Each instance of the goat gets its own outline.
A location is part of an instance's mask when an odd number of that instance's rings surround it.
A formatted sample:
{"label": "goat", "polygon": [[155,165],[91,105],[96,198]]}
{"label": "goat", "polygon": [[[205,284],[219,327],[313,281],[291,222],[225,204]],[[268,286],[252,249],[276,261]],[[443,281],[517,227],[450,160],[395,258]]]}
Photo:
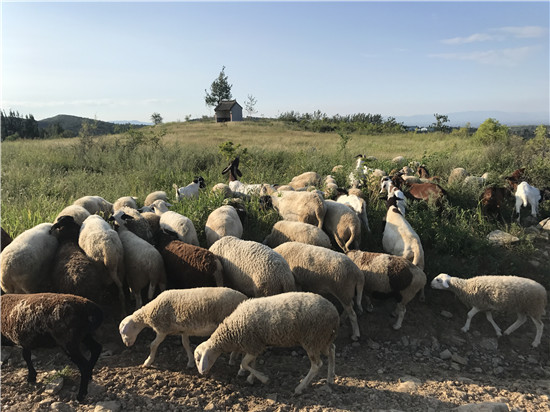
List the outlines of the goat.
{"label": "goat", "polygon": [[181,201],[184,198],[197,198],[199,195],[199,189],[204,189],[206,186],[203,176],[195,176],[194,180],[188,185],[184,187],[178,187],[174,182],[173,187],[176,192],[177,201]]}
{"label": "goat", "polygon": [[[433,183],[406,183],[399,174],[397,174],[391,178],[393,185],[402,190],[407,198],[414,200],[421,200],[428,201],[433,198],[437,205],[440,205],[443,198],[447,196],[447,193],[439,184]],[[406,184],[407,188],[403,190],[403,185]]]}

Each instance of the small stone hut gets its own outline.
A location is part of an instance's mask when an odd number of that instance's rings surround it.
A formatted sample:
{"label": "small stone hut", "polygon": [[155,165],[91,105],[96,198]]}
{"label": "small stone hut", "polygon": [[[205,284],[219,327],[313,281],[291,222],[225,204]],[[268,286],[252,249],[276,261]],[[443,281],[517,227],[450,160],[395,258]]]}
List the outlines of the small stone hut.
{"label": "small stone hut", "polygon": [[215,121],[218,122],[239,121],[243,120],[242,110],[242,106],[239,105],[236,100],[224,100],[219,103],[214,110],[215,110]]}

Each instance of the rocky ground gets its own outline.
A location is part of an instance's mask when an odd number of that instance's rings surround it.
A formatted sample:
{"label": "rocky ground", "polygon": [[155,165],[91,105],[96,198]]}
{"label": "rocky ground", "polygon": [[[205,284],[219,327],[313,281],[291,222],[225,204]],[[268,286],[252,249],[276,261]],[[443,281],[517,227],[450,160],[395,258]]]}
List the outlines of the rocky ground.
{"label": "rocky ground", "polygon": [[[222,355],[207,376],[200,376],[195,369],[186,369],[186,355],[177,336],[168,337],[161,345],[153,368],[145,369],[140,366],[147,357],[154,334],[150,329],[143,330],[133,347],[125,348],[118,333],[119,318],[111,315],[114,308],[106,308],[107,318],[96,335],[103,346],[103,352],[97,364],[85,403],[80,404],[75,400],[79,379],[77,369],[59,349],[37,350],[33,354],[38,375],[36,385],[26,382],[27,369],[18,348],[2,347],[1,390],[2,410],[7,412],[38,411],[237,411],[449,411],[550,411],[550,315],[544,318],[545,328],[541,345],[534,350],[530,345],[535,335],[534,325],[529,321],[511,335],[497,338],[492,327],[481,313],[475,317],[467,335],[459,330],[465,322],[467,310],[450,292],[433,290],[427,287],[425,304],[415,299],[410,303],[401,331],[391,329],[393,302],[377,301],[373,312],[362,315],[359,319],[362,337],[359,343],[352,343],[349,337],[351,330],[348,322],[343,322],[336,343],[336,383],[330,387],[325,386],[326,363],[312,385],[300,397],[293,394],[294,388],[309,369],[309,362],[302,348],[270,349],[259,358],[258,367],[270,377],[270,383],[249,385],[244,378],[236,376],[238,367],[228,365],[228,356]],[[550,268],[550,245],[547,234],[541,237],[540,251],[534,266]],[[504,329],[515,320],[515,316],[497,315],[494,320]],[[195,345],[202,339],[192,339]]]}

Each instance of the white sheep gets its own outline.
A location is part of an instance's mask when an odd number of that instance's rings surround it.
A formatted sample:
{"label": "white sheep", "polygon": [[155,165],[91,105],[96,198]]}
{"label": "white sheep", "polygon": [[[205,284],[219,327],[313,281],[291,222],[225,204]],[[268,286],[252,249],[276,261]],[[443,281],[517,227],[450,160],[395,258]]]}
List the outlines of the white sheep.
{"label": "white sheep", "polygon": [[209,250],[219,257],[223,267],[224,278],[230,286],[250,297],[256,297],[272,295],[296,290],[293,274],[286,260],[280,255],[267,246],[257,242],[241,240],[233,236],[225,236],[214,243]]}
{"label": "white sheep", "polygon": [[241,239],[243,232],[243,226],[236,209],[232,206],[228,205],[224,205],[216,209],[209,214],[205,226],[205,231],[207,247],[210,247],[211,245],[222,237],[227,236],[234,236]]}
{"label": "white sheep", "polygon": [[3,249],[0,255],[0,281],[1,289],[7,293],[34,293],[42,291],[46,282],[49,281],[49,273],[58,245],[58,241],[56,237],[49,232],[52,227],[52,223],[43,223],[25,231],[18,236],[8,245]]}
{"label": "white sheep", "polygon": [[120,302],[123,313],[125,311],[125,296],[123,287],[124,275],[124,253],[122,243],[118,235],[102,217],[97,215],[90,215],[83,223],[81,227],[78,241],[79,245],[90,259],[105,266],[109,274],[110,279],[118,288]]}
{"label": "white sheep", "polygon": [[367,205],[366,201],[362,198],[356,195],[350,194],[344,194],[337,197],[336,200],[339,203],[345,204],[352,208],[357,214],[359,218],[368,232],[372,232],[371,231],[368,220],[367,211]]}
{"label": "white sheep", "polygon": [[146,196],[146,197],[144,201],[144,206],[149,206],[155,202],[157,200],[162,200],[166,202],[168,202],[168,197],[165,191],[155,191],[150,193]]}
{"label": "white sheep", "polygon": [[465,181],[464,180],[469,174],[465,169],[461,167],[458,167],[451,170],[448,180],[448,184],[450,185],[458,183]]}
{"label": "white sheep", "polygon": [[284,347],[303,346],[310,360],[311,366],[309,372],[295,389],[295,394],[301,394],[316,375],[322,365],[321,354],[328,356],[328,367],[327,384],[334,383],[335,361],[335,347],[334,343],[339,327],[339,317],[336,308],[326,299],[317,294],[300,292],[292,292],[279,295],[248,300],[242,303],[220,324],[207,341],[203,342],[195,349],[194,356],[199,373],[204,374],[209,371],[222,352],[241,352],[245,353],[240,365],[239,375],[250,371],[247,381],[252,384],[255,378],[266,384],[270,378],[253,368],[255,359],[269,346]]}
{"label": "white sheep", "polygon": [[530,204],[531,206],[531,216],[536,218],[538,214],[538,210],[539,204],[541,197],[540,191],[537,187],[532,186],[526,182],[522,182],[513,186],[515,186],[515,211],[518,216],[517,221],[520,222],[520,216],[521,206],[526,207]]}
{"label": "white sheep", "polygon": [[287,220],[296,221],[313,224],[322,229],[326,212],[326,207],[324,199],[318,192],[290,191],[284,191],[270,196],[264,196],[260,198],[260,202],[263,207],[267,208],[271,207],[275,209],[283,219]]}
{"label": "white sheep", "polygon": [[116,200],[113,204],[113,212],[115,212],[123,207],[127,207],[131,208],[136,209],[138,208],[136,202],[138,198],[137,197],[129,196],[125,196]]}
{"label": "white sheep", "polygon": [[523,324],[529,315],[535,325],[536,329],[536,336],[532,343],[533,348],[540,344],[544,325],[541,318],[545,313],[545,309],[547,302],[547,291],[542,285],[531,279],[514,276],[497,276],[493,275],[479,276],[468,279],[462,279],[442,273],[432,280],[431,287],[435,289],[448,290],[452,292],[470,309],[467,316],[467,321],[461,330],[466,333],[469,329],[471,321],[474,315],[481,311],[486,312],[486,317],[495,330],[498,337],[502,335],[501,330],[492,318],[492,311],[510,313],[516,313],[518,317],[514,323],[504,331],[504,335],[509,335]]}
{"label": "white sheep", "polygon": [[330,293],[338,299],[344,308],[345,313],[349,316],[352,328],[352,340],[359,340],[360,334],[356,313],[353,308],[354,297],[358,313],[363,313],[361,303],[365,279],[362,272],[353,261],[344,254],[322,247],[295,242],[286,242],[273,250],[278,253],[286,259],[295,278],[297,284],[302,290],[321,294]]}
{"label": "white sheep", "polygon": [[321,229],[313,225],[307,223],[282,220],[275,223],[270,234],[268,234],[262,243],[272,248],[276,247],[283,243],[293,241],[320,246],[331,249],[331,242],[329,236]]}
{"label": "white sheep", "polygon": [[310,186],[317,186],[320,184],[321,178],[316,172],[311,171],[309,172],[305,172],[297,176],[293,177],[291,181],[288,185],[294,189],[306,188]]}
{"label": "white sheep", "polygon": [[143,305],[141,293],[142,289],[148,286],[148,300],[153,299],[157,286],[162,293],[166,288],[166,276],[163,258],[157,249],[148,242],[129,230],[126,223],[135,219],[122,210],[118,210],[110,219],[116,221],[118,228],[118,234],[123,246],[124,260],[126,278],[130,291],[134,295],[136,302],[136,308],[140,308]]}
{"label": "white sheep", "polygon": [[103,198],[99,196],[85,196],[80,198],[73,202],[74,205],[78,205],[83,207],[88,210],[90,214],[96,214],[101,213],[107,217],[113,212],[113,204],[109,202]]}
{"label": "white sheep", "polygon": [[400,212],[396,205],[396,198],[393,197],[388,200],[388,209],[386,215],[386,222],[382,239],[382,244],[384,251],[393,255],[401,256],[410,261],[424,271],[424,251],[419,237],[410,224]]}
{"label": "white sheep", "polygon": [[356,212],[351,207],[346,204],[337,202],[332,200],[325,200],[326,212],[324,219],[323,229],[328,233],[333,236],[340,249],[346,252],[352,249],[359,249],[361,238],[361,222]]}
{"label": "white sheep", "polygon": [[199,243],[196,231],[192,221],[187,217],[176,212],[170,211],[167,208],[172,205],[162,200],[156,200],[152,205],[156,214],[161,217],[159,223],[161,229],[171,231],[176,233],[181,241],[197,246],[199,246]]}
{"label": "white sheep", "polygon": [[233,197],[233,193],[232,191],[227,184],[222,183],[218,183],[212,187],[212,193],[220,193],[222,194],[224,198],[229,198]]}
{"label": "white sheep", "polygon": [[128,347],[133,345],[139,333],[146,327],[152,328],[157,335],[150,346],[150,353],[142,366],[147,367],[151,366],[155,359],[158,347],[168,335],[181,335],[181,340],[188,358],[187,367],[191,369],[194,365],[194,359],[189,340],[189,336],[209,336],[228,315],[232,313],[237,306],[248,298],[243,294],[227,287],[200,287],[202,288],[168,290],[161,293],[156,298],[121,321],[119,327],[119,332],[124,343]]}
{"label": "white sheep", "polygon": [[[346,254],[363,272],[365,276],[365,291],[375,297],[395,297],[397,302],[396,308],[397,320],[393,326],[395,330],[400,329],[406,312],[406,306],[409,301],[413,299],[416,294],[423,289],[426,283],[426,275],[422,270],[403,257],[380,253],[375,253],[363,251],[351,251]],[[369,301],[369,310],[372,310],[372,305]],[[367,302],[369,298],[367,294]]]}
{"label": "white sheep", "polygon": [[198,198],[199,194],[199,189],[202,189],[206,187],[204,179],[202,176],[196,176],[191,183],[184,187],[179,187],[174,182],[173,187],[176,192],[176,198],[178,202],[185,198]]}
{"label": "white sheep", "polygon": [[80,226],[87,217],[90,216],[90,212],[82,206],[76,205],[70,205],[66,207],[59,213],[54,221],[54,224],[57,223],[58,219],[63,216],[72,216],[77,224]]}

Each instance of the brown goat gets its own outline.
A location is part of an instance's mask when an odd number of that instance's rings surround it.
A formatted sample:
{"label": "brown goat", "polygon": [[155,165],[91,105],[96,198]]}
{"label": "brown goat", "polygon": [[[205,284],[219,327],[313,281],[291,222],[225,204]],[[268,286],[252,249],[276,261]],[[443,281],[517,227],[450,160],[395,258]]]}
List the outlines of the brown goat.
{"label": "brown goat", "polygon": [[407,198],[414,200],[421,200],[428,201],[432,199],[438,204],[440,204],[443,198],[447,196],[447,192],[439,185],[435,183],[406,183],[400,175],[396,175],[392,177],[392,183],[401,190],[402,190]]}
{"label": "brown goat", "polygon": [[505,187],[486,187],[483,192],[480,199],[482,210],[485,215],[492,216],[498,216],[503,222],[504,220],[501,208],[506,198],[511,197],[511,192],[509,188]]}

